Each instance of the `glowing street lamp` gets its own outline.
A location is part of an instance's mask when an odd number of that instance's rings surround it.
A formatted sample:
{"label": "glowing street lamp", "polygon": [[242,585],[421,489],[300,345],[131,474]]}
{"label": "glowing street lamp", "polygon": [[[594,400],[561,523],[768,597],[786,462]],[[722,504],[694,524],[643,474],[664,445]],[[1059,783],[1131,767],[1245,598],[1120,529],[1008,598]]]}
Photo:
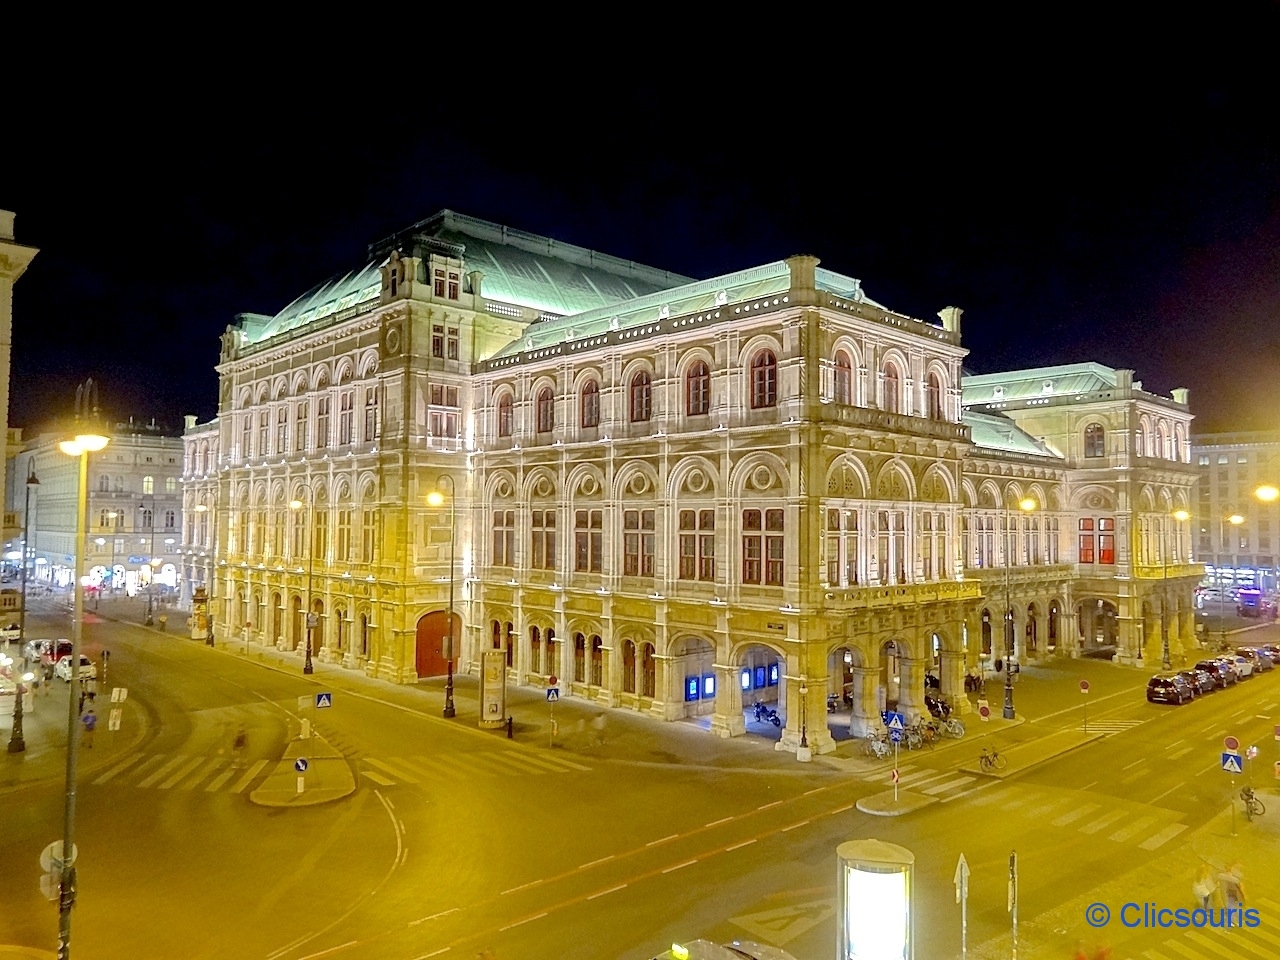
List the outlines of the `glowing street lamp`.
{"label": "glowing street lamp", "polygon": [[[453,630],[454,626],[454,592],[455,570],[456,518],[456,488],[452,476],[446,474],[440,476],[437,481],[437,488],[445,481],[449,483],[450,534],[448,625],[445,640],[445,653],[447,668],[445,699],[442,715],[447,719],[455,716],[453,673],[453,663],[455,655]],[[428,504],[433,507],[440,507],[445,502],[445,494],[438,489],[429,492],[426,499]]]}

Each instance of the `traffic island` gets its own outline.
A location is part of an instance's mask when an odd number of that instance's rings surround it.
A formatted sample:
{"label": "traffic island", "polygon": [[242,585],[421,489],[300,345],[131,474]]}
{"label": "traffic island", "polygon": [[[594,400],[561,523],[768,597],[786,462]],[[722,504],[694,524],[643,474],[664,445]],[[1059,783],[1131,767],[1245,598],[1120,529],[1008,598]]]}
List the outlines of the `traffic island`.
{"label": "traffic island", "polygon": [[266,807],[297,807],[321,804],[344,798],[355,791],[356,783],[350,766],[340,752],[329,745],[323,738],[314,736],[291,740],[283,756],[273,771],[261,785],[250,793],[251,802]]}
{"label": "traffic island", "polygon": [[858,810],[869,815],[886,817],[899,816],[938,802],[937,798],[905,790],[898,790],[895,798],[895,791],[891,789],[859,799],[855,805]]}
{"label": "traffic island", "polygon": [[1022,772],[1048,760],[1060,756],[1088,743],[1102,739],[1102,732],[1088,733],[1076,730],[1065,730],[1008,748],[1000,756],[1006,760],[1006,765],[999,769],[984,767],[978,759],[959,765],[957,769],[962,772],[1003,779]]}

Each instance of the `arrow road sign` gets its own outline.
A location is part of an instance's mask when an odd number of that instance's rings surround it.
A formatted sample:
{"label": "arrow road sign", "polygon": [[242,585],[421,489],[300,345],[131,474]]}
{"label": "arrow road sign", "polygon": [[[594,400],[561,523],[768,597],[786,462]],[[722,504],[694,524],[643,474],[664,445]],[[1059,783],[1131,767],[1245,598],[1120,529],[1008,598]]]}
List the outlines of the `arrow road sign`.
{"label": "arrow road sign", "polygon": [[1242,771],[1242,765],[1240,755],[1233,753],[1224,752],[1221,756],[1222,758],[1222,769],[1227,772],[1234,774],[1240,774]]}
{"label": "arrow road sign", "polygon": [[304,758],[296,758],[294,765],[295,770],[299,773],[305,773],[308,768],[308,761]]}
{"label": "arrow road sign", "polygon": [[954,875],[953,880],[956,887],[956,902],[960,903],[962,899],[962,895],[967,894],[968,883],[968,879],[971,873],[964,855],[960,854]]}

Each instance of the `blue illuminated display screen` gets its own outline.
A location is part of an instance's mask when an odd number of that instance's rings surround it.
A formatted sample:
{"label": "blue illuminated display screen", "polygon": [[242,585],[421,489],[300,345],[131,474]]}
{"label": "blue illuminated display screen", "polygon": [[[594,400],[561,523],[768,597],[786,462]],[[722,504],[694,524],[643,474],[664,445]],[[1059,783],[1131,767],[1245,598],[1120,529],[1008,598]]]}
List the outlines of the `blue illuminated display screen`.
{"label": "blue illuminated display screen", "polygon": [[695,701],[699,699],[699,692],[700,678],[695,676],[686,678],[686,690],[685,697],[686,701]]}
{"label": "blue illuminated display screen", "polygon": [[715,678],[714,674],[707,674],[702,678],[703,684],[702,697],[708,699],[715,697]]}

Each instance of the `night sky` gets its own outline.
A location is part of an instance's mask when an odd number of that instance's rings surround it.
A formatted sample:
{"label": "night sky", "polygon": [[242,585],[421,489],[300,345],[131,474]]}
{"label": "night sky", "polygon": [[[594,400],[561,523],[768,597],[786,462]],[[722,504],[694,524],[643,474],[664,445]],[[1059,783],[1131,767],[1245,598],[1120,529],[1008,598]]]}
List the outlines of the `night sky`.
{"label": "night sky", "polygon": [[[946,70],[877,100],[878,82],[704,93],[696,105],[673,100],[671,87],[605,95],[564,89],[537,110],[482,100],[442,126],[419,116],[381,128],[372,96],[361,107],[267,110],[196,97],[200,123],[157,122],[157,105],[141,94],[73,124],[40,120],[36,111],[5,119],[6,149],[0,151],[0,208],[17,211],[16,240],[42,249],[16,288],[10,424],[32,428],[67,410],[76,383],[92,375],[110,415],[180,425],[185,412],[207,419],[215,413],[218,336],[236,312],[274,313],[313,284],[362,262],[366,244],[445,207],[695,277],[706,277],[803,252],[818,255],[826,267],[861,279],[870,298],[929,321],[947,304],[964,307],[963,338],[973,373],[1090,360],[1133,369],[1149,390],[1189,386],[1198,430],[1280,428],[1274,374],[1280,358],[1280,151],[1271,52],[1225,69],[1166,68],[1105,88],[1062,79],[1043,86],[1011,73]],[[1276,8],[1267,4],[1239,25],[1242,39],[1276,38]]]}

